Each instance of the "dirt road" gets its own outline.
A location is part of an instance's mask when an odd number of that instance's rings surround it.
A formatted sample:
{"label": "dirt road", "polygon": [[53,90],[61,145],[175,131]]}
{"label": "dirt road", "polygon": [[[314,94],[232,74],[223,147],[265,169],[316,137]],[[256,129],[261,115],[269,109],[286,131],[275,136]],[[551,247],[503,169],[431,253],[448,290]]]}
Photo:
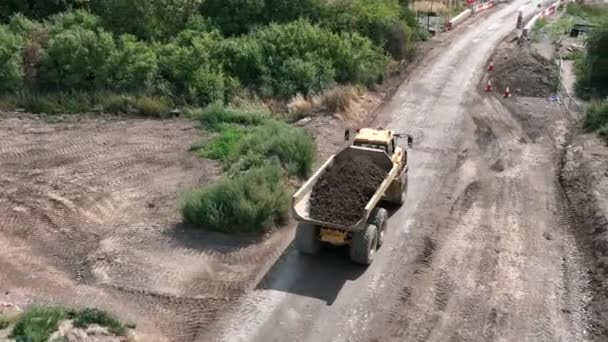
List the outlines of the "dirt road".
{"label": "dirt road", "polygon": [[[314,257],[301,256],[290,246],[252,293],[222,319],[216,329],[199,337],[199,341],[577,341],[586,339],[583,315],[585,278],[564,211],[562,193],[557,180],[560,151],[563,147],[566,120],[560,108],[542,99],[519,103],[516,99],[499,100],[479,92],[486,62],[497,45],[515,26],[516,10],[523,6],[527,15],[536,5],[528,1],[515,1],[500,6],[494,13],[470,26],[447,47],[444,53],[425,61],[399,90],[379,115],[380,120],[397,131],[414,134],[416,146],[410,156],[410,185],[407,204],[391,215],[387,241],[368,270],[352,265],[344,250],[331,250]],[[524,117],[513,112],[528,113]]]}

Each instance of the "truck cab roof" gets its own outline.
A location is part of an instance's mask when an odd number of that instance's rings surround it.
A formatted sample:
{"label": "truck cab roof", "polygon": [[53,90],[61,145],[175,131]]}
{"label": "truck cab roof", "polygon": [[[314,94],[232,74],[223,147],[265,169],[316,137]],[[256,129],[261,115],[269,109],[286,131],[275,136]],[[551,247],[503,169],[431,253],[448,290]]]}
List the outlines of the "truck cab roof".
{"label": "truck cab roof", "polygon": [[354,142],[385,145],[390,143],[393,138],[393,132],[389,130],[362,128],[357,133],[354,139]]}

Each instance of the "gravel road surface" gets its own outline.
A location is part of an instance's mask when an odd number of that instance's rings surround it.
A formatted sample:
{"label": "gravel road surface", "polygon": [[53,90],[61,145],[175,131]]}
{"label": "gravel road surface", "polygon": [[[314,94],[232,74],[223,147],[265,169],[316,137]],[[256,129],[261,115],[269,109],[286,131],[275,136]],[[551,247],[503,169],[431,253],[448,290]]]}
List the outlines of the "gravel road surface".
{"label": "gravel road surface", "polygon": [[[502,4],[485,17],[468,23],[443,52],[422,62],[378,116],[380,122],[397,131],[413,134],[416,145],[411,152],[408,198],[405,205],[391,213],[387,241],[370,267],[365,269],[349,263],[346,250],[337,249],[325,251],[316,257],[300,256],[292,246],[288,247],[257,287],[221,320],[217,328],[199,337],[200,341],[577,341],[586,338],[583,322],[584,283],[578,254],[565,217],[561,190],[557,181],[559,153],[565,124],[558,120],[550,120],[540,135],[537,128],[531,136],[528,127],[500,101],[479,91],[486,63],[497,46],[515,27],[517,10],[522,7],[527,15],[536,7],[531,1],[514,1]],[[538,114],[551,115],[550,109]]]}

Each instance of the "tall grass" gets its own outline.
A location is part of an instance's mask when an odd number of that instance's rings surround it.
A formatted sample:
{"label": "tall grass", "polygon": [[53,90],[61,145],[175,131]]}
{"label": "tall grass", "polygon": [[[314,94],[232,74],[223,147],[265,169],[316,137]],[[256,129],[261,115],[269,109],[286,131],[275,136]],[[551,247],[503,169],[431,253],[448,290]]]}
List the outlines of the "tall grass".
{"label": "tall grass", "polygon": [[214,107],[198,115],[199,120],[210,130],[218,131],[220,135],[209,144],[193,147],[204,157],[219,160],[223,163],[226,169],[230,169],[234,164],[243,164],[241,159],[245,158],[249,160],[256,159],[271,159],[276,158],[280,164],[290,176],[306,177],[311,169],[314,158],[314,145],[311,136],[302,129],[294,127],[282,122],[265,118],[269,116],[262,114],[250,114],[218,107]]}
{"label": "tall grass", "polygon": [[229,178],[225,178],[206,188],[192,193],[188,196],[182,210],[184,218],[186,222],[204,227],[213,230],[224,232],[243,232],[260,233],[268,230],[276,224],[284,223],[288,216],[289,198],[283,172],[278,166],[269,165],[264,167],[251,169],[246,173]]}
{"label": "tall grass", "polygon": [[131,114],[159,118],[167,116],[173,108],[174,104],[169,98],[161,96],[137,95],[125,95],[108,92],[98,92],[94,93],[80,92],[69,92],[46,94],[40,94],[27,91],[23,91],[12,94],[3,94],[0,98],[0,110],[9,111],[18,109],[22,109],[27,112],[38,114],[75,114],[99,111],[110,114]]}
{"label": "tall grass", "polygon": [[594,102],[587,108],[586,115],[583,122],[583,129],[588,132],[596,131],[602,128],[603,126],[608,125],[608,99],[600,102]]}
{"label": "tall grass", "polygon": [[60,323],[68,317],[66,310],[62,308],[50,308],[34,307],[24,313],[16,323],[9,337],[13,338],[18,341],[37,342],[45,342],[49,340],[50,335],[58,329]]}
{"label": "tall grass", "polygon": [[225,232],[264,232],[287,219],[289,204],[287,176],[307,177],[311,169],[315,150],[312,138],[304,130],[270,118],[266,113],[248,113],[229,109],[219,106],[212,106],[206,110],[194,114],[204,128],[220,134],[209,143],[192,147],[201,156],[221,161],[229,176],[208,187],[194,192],[188,195],[182,208],[183,217],[186,222],[210,229]]}
{"label": "tall grass", "polygon": [[589,106],[587,110],[586,115],[583,121],[583,129],[587,132],[597,132],[600,137],[608,144],[608,99],[600,102],[594,102]]}

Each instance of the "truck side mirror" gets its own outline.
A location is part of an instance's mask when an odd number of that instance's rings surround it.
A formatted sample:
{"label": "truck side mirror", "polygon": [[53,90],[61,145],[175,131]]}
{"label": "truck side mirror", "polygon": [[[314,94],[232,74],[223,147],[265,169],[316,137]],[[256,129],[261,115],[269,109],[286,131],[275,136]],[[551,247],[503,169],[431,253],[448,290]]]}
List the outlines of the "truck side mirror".
{"label": "truck side mirror", "polygon": [[345,141],[349,141],[350,139],[350,130],[346,129],[348,130],[345,130],[344,135],[344,139]]}
{"label": "truck side mirror", "polygon": [[409,135],[408,134],[407,141],[408,147],[410,147],[410,149],[413,145],[413,137]]}

